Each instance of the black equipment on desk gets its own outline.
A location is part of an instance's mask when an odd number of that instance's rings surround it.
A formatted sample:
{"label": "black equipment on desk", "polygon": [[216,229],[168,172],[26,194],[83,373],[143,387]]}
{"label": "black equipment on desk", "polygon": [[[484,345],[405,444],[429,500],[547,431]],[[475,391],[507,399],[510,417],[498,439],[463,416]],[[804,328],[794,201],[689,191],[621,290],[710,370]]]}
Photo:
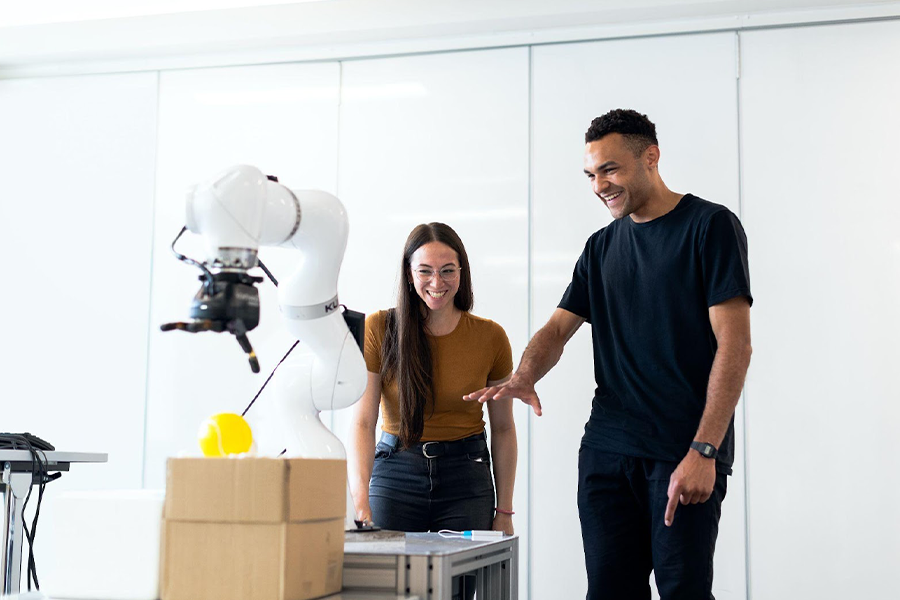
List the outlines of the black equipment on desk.
{"label": "black equipment on desk", "polygon": [[29,450],[28,443],[35,449],[46,451],[51,451],[56,450],[54,446],[48,442],[30,433],[26,432],[20,434],[0,433],[0,449],[19,450]]}

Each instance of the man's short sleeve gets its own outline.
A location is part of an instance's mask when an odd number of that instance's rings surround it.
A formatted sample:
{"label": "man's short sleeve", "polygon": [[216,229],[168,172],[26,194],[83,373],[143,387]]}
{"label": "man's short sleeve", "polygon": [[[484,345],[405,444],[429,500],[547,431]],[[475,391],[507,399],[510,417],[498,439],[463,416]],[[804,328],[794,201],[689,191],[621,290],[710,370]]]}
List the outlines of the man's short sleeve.
{"label": "man's short sleeve", "polygon": [[572,279],[557,307],[559,307],[585,319],[589,323],[591,322],[589,288],[588,276],[591,257],[591,240],[589,239],[574,268]]}
{"label": "man's short sleeve", "polygon": [[387,313],[384,311],[378,311],[367,316],[365,324],[364,356],[368,371],[373,373],[380,374],[382,362],[382,343],[384,335],[386,317]]}
{"label": "man's short sleeve", "polygon": [[493,336],[496,349],[495,359],[488,377],[488,381],[498,381],[508,376],[512,373],[513,365],[511,346],[505,331],[499,324],[492,323],[495,330]]}
{"label": "man's short sleeve", "polygon": [[713,215],[710,219],[704,239],[701,245],[701,261],[707,304],[710,307],[735,297],[745,296],[752,306],[753,299],[751,295],[748,260],[748,249],[746,235],[738,218],[728,210],[721,210]]}

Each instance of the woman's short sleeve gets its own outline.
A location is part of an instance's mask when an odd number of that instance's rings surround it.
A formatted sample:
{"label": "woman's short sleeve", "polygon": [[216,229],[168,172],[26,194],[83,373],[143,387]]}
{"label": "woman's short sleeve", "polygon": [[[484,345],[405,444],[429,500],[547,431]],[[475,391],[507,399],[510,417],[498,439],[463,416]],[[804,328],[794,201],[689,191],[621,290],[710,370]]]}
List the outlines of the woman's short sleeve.
{"label": "woman's short sleeve", "polygon": [[365,331],[364,354],[367,370],[373,373],[380,373],[382,362],[382,344],[384,336],[386,316],[386,311],[379,311],[367,316],[365,324]]}
{"label": "woman's short sleeve", "polygon": [[495,360],[489,375],[489,381],[497,381],[503,379],[512,373],[513,366],[511,346],[504,329],[499,324],[493,323],[495,329],[493,337],[496,347]]}

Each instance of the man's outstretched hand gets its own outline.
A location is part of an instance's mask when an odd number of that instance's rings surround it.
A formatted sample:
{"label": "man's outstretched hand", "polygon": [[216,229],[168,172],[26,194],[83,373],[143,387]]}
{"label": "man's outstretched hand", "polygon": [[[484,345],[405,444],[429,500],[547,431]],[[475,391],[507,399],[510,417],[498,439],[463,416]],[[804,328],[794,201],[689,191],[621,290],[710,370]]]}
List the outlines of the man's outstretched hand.
{"label": "man's outstretched hand", "polygon": [[535,391],[534,384],[526,379],[515,374],[506,382],[499,385],[487,387],[463,396],[463,400],[470,401],[476,401],[483,403],[493,400],[500,400],[516,398],[531,406],[534,412],[537,416],[541,416],[542,412],[539,398]]}

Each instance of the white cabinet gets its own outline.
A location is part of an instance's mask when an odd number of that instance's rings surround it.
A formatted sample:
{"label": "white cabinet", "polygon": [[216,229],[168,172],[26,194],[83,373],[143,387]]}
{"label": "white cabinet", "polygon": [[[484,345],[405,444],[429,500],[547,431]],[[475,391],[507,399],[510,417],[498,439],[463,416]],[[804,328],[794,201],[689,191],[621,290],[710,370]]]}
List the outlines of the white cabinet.
{"label": "white cabinet", "polygon": [[[632,108],[647,115],[656,125],[661,150],[660,173],[671,190],[691,193],[726,206],[739,215],[736,63],[734,34],[728,33],[536,47],[533,51],[533,170],[532,318],[535,331],[550,317],[568,284],[575,263],[589,235],[610,223],[609,212],[592,193],[583,171],[584,134],[592,119],[614,108]],[[576,502],[577,479],[577,453],[584,425],[589,417],[594,386],[590,332],[587,324],[571,339],[559,364],[538,386],[545,414],[534,421],[531,441],[533,460],[533,529],[532,598],[581,597],[586,591],[584,560]],[[723,508],[716,558],[715,596],[720,599],[745,598],[742,421],[739,406],[736,424],[736,465]]]}
{"label": "white cabinet", "polygon": [[900,129],[900,39],[897,22],[887,22],[742,33],[742,95],[743,215],[750,242],[751,278],[756,300],[752,317],[754,356],[746,387],[749,485],[750,584],[753,598],[885,598],[895,595],[894,571],[900,562],[900,464],[895,446],[900,418],[900,381],[896,376],[900,333],[900,214],[896,175]]}
{"label": "white cabinet", "polygon": [[[342,302],[367,313],[394,306],[404,242],[415,225],[435,221],[446,222],[458,232],[469,254],[475,300],[474,314],[494,320],[504,327],[510,339],[516,365],[528,338],[528,49],[511,49],[343,62],[340,131],[339,193],[350,215],[351,232],[340,284]],[[514,503],[516,532],[522,537],[523,579],[528,535],[528,407],[520,403],[514,408],[520,449]],[[335,413],[334,429],[346,441],[351,409]]]}
{"label": "white cabinet", "polygon": [[[336,183],[339,68],[337,63],[175,71],[163,73],[160,80],[159,132],[153,252],[153,290],[149,329],[149,368],[147,424],[146,487],[161,487],[164,482],[166,457],[185,452],[197,452],[196,433],[203,419],[220,411],[241,413],[293,342],[281,324],[276,288],[267,280],[260,284],[261,325],[247,335],[260,359],[261,373],[254,375],[242,350],[231,334],[160,332],[159,324],[187,319],[190,303],[199,286],[198,270],[176,260],[169,246],[184,223],[186,187],[209,178],[233,164],[253,164],[294,189],[318,188],[334,193]],[[264,393],[247,415],[263,452],[279,452],[280,436]],[[260,257],[278,279],[288,276],[300,254],[285,249],[261,248]],[[180,252],[199,258],[202,254],[200,240],[187,233],[177,247]]]}
{"label": "white cabinet", "polygon": [[3,315],[2,367],[2,431],[30,431],[64,450],[109,452],[109,464],[84,468],[47,489],[52,493],[65,488],[140,487],[143,447],[148,305],[149,301],[156,115],[156,73],[0,81],[0,248],[5,259],[0,311]]}

